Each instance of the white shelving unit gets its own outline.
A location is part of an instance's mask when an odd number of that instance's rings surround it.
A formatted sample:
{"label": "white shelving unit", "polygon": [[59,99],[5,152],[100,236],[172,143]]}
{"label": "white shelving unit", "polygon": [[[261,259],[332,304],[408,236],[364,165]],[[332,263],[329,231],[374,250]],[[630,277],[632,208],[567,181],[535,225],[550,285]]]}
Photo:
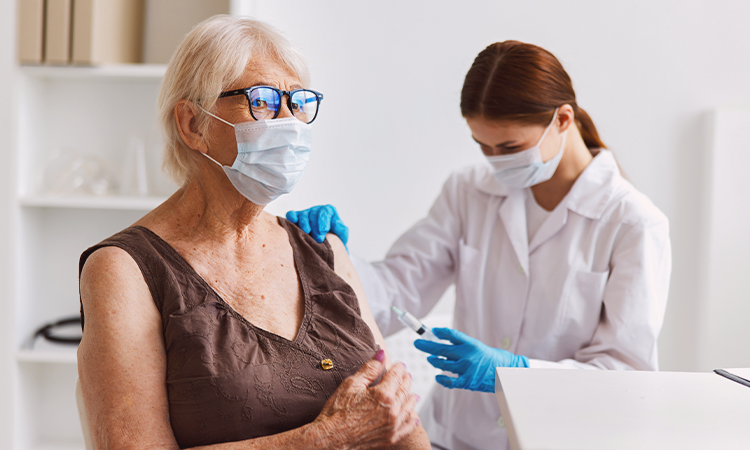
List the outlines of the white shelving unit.
{"label": "white shelving unit", "polygon": [[[78,280],[78,259],[83,250],[131,224],[165,200],[176,188],[160,171],[162,143],[155,122],[156,97],[166,67],[150,65],[124,65],[95,67],[18,67],[19,92],[15,160],[17,168],[14,213],[15,276],[14,321],[15,353],[14,448],[27,450],[80,450],[84,448],[74,395],[74,386],[77,375],[76,347],[38,341],[31,347],[29,341],[35,330],[47,323],[79,313]],[[53,156],[65,152],[83,156],[93,156],[105,165],[113,179],[120,177],[127,153],[128,141],[135,136],[145,143],[149,197],[109,195],[57,195],[50,193],[44,178]]]}
{"label": "white shelving unit", "polygon": [[39,363],[62,364],[71,364],[75,365],[77,362],[75,349],[71,348],[70,350],[19,350],[17,354],[17,361],[20,363]]}
{"label": "white shelving unit", "polygon": [[25,75],[32,78],[56,80],[66,79],[73,80],[99,80],[106,79],[120,81],[145,80],[160,81],[166,71],[166,66],[162,65],[132,64],[124,64],[120,65],[105,65],[94,67],[68,66],[23,66],[22,69]]}
{"label": "white shelving unit", "polygon": [[[166,199],[177,188],[160,172],[162,143],[155,119],[156,98],[166,66],[137,64],[85,67],[18,66],[15,52],[17,0],[0,3],[0,77],[3,87],[0,95],[0,148],[3,158],[0,173],[0,268],[0,339],[0,448],[12,450],[84,450],[74,393],[77,372],[76,347],[46,343],[41,338],[31,347],[28,340],[40,326],[61,318],[79,315],[78,258],[86,248],[130,225]],[[44,182],[45,171],[54,155],[63,152],[96,157],[109,167],[111,175],[120,177],[129,142],[135,136],[145,144],[149,197],[119,196],[113,188],[105,196],[54,195]],[[229,12],[235,15],[255,15],[255,0],[227,0]]]}
{"label": "white shelving unit", "polygon": [[164,197],[156,196],[142,197],[120,196],[59,196],[32,195],[20,197],[20,205],[24,207],[61,208],[94,209],[117,210],[150,211],[167,199]]}

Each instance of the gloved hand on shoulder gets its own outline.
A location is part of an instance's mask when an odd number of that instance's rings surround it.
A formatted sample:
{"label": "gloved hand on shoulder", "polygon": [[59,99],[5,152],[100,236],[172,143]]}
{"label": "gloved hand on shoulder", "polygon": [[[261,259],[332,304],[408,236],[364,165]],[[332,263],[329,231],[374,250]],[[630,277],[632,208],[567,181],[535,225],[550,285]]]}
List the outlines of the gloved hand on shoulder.
{"label": "gloved hand on shoulder", "polygon": [[448,328],[433,328],[432,332],[437,338],[451,342],[453,344],[445,344],[419,339],[414,344],[416,348],[431,355],[427,359],[430,364],[439,369],[458,374],[458,378],[441,375],[436,375],[436,381],[444,387],[465,389],[474,391],[495,393],[495,367],[529,367],[528,357],[519,356],[505,350],[491,347],[459,331]]}
{"label": "gloved hand on shoulder", "polygon": [[331,232],[337,235],[346,247],[349,234],[348,227],[342,222],[334,206],[330,205],[319,205],[300,211],[289,211],[286,215],[287,220],[295,224],[306,233],[310,234],[316,242],[322,243],[327,233]]}

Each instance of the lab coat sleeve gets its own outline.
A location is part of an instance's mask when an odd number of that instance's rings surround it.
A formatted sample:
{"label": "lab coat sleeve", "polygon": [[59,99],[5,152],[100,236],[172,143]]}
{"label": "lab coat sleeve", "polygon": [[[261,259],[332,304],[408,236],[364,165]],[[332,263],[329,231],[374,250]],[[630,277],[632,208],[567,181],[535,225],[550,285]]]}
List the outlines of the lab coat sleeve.
{"label": "lab coat sleeve", "polygon": [[671,269],[671,251],[668,222],[664,220],[653,224],[629,226],[614,247],[610,267],[610,275],[605,288],[601,318],[589,345],[577,351],[574,358],[556,362],[530,360],[530,368],[563,368],[629,370],[658,370],[657,341],[662,325],[666,307]]}
{"label": "lab coat sleeve", "polygon": [[379,328],[384,336],[389,336],[404,327],[390,309],[392,305],[410,312],[420,318],[425,316],[435,305],[449,286],[454,282],[457,250],[462,230],[461,219],[456,200],[461,194],[463,186],[455,173],[444,185],[441,193],[431,208],[427,217],[421,220],[398,239],[389,251],[384,261],[369,263],[354,256],[353,261]]}

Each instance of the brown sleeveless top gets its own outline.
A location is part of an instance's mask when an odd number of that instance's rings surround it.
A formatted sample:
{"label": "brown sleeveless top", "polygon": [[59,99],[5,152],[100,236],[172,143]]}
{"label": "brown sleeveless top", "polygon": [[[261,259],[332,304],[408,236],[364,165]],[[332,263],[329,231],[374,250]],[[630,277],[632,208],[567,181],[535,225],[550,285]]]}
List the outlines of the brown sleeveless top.
{"label": "brown sleeveless top", "polygon": [[115,246],[128,252],[138,265],[161,315],[167,358],[167,387],[171,425],[180,448],[237,441],[274,434],[297,428],[314,420],[343,379],[357,371],[378,349],[370,329],[361,317],[357,297],[348,283],[335,274],[333,253],[328,242],[320,244],[283,218],[278,221],[287,231],[293,251],[296,270],[304,293],[305,312],[298,334],[293,342],[270,332],[255,327],[223,300],[172,247],[150,230],[139,226],[131,227],[86,250],[80,258],[79,276],[88,257],[100,247]]}

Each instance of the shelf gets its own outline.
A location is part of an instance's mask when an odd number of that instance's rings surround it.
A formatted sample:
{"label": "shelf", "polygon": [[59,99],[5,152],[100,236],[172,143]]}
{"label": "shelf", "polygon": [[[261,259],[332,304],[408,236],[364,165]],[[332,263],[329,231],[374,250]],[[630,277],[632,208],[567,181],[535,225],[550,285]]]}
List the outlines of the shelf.
{"label": "shelf", "polygon": [[150,211],[166,200],[166,197],[137,197],[115,196],[80,196],[76,197],[68,196],[48,196],[39,195],[35,196],[24,196],[20,198],[20,205],[26,207],[50,208],[104,209],[107,210],[123,210]]}
{"label": "shelf", "polygon": [[86,67],[82,66],[20,66],[23,73],[31,78],[46,79],[65,79],[78,80],[85,79],[130,80],[158,81],[162,79],[166,70],[166,65],[144,64],[122,64],[120,65],[107,65]]}
{"label": "shelf", "polygon": [[85,450],[85,445],[83,442],[79,442],[42,442],[32,446],[30,450]]}
{"label": "shelf", "polygon": [[23,349],[18,351],[16,355],[17,361],[23,363],[41,363],[64,364],[77,364],[77,346],[71,346],[58,349],[50,349],[49,347],[44,349]]}

